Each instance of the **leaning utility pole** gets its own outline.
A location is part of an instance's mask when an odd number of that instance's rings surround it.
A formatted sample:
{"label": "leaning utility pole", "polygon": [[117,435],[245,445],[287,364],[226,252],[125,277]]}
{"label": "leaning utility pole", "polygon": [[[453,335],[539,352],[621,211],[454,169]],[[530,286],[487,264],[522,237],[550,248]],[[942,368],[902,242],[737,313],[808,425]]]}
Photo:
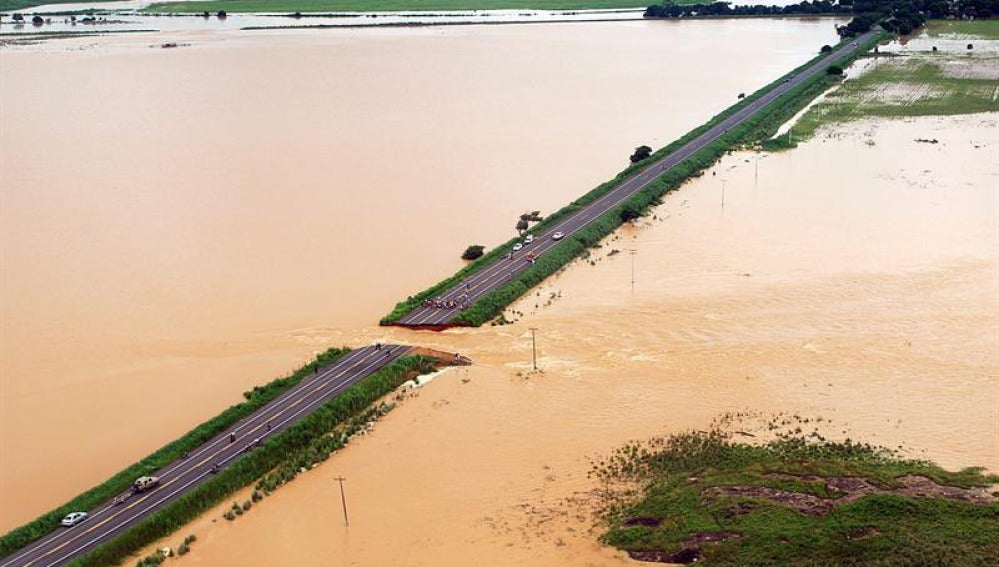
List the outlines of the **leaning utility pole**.
{"label": "leaning utility pole", "polygon": [[340,486],[340,490],[341,498],[343,509],[345,522],[345,526],[349,526],[349,522],[348,518],[344,492],[343,483],[346,479],[346,478],[342,476],[334,477],[334,480],[338,481]]}

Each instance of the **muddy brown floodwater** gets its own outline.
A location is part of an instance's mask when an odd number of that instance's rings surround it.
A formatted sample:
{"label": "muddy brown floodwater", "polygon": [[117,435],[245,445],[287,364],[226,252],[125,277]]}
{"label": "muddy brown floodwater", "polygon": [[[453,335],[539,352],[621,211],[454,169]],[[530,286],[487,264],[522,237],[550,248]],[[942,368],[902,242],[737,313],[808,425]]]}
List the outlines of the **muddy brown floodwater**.
{"label": "muddy brown floodwater", "polygon": [[[16,526],[100,481],[240,399],[240,392],[284,372],[330,344],[352,344],[354,328],[374,323],[400,299],[458,269],[461,251],[470,243],[495,244],[510,237],[516,217],[526,210],[552,211],[622,169],[634,146],[666,144],[754,89],[811,57],[817,47],[834,39],[832,19],[699,22],[645,22],[520,26],[317,31],[197,32],[72,39],[0,50],[0,403],[0,532]],[[182,44],[177,49],[158,49],[165,40]]]}
{"label": "muddy brown floodwater", "polygon": [[[577,262],[512,308],[523,314],[514,325],[432,334],[370,328],[356,335],[357,342],[390,337],[470,354],[476,366],[447,371],[387,415],[372,431],[229,524],[216,509],[182,530],[199,535],[194,552],[179,565],[463,565],[601,566],[633,563],[599,544],[590,517],[594,484],[586,478],[589,460],[627,441],[691,428],[702,429],[726,411],[785,412],[832,420],[823,433],[901,448],[906,456],[932,459],[952,470],[978,464],[999,471],[999,398],[995,328],[999,324],[996,228],[999,114],[856,123],[821,131],[817,138],[790,152],[774,155],[732,154],[699,179],[668,196],[652,217],[618,231],[586,262]],[[335,476],[345,475],[350,527],[344,528]],[[540,373],[531,373],[530,327],[538,328]],[[633,292],[630,255],[614,251],[635,249]],[[916,143],[916,138],[939,139],[939,144]],[[183,532],[160,545],[177,543]]]}

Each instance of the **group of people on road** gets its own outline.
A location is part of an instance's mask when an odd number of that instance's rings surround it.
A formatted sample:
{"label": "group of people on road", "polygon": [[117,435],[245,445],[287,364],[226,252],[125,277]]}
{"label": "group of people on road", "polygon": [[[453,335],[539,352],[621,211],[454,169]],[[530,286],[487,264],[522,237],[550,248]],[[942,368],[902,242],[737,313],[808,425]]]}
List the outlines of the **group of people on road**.
{"label": "group of people on road", "polygon": [[466,309],[470,307],[470,303],[467,295],[464,294],[455,300],[431,299],[427,299],[422,302],[423,307],[438,309],[445,309],[449,310],[454,309]]}

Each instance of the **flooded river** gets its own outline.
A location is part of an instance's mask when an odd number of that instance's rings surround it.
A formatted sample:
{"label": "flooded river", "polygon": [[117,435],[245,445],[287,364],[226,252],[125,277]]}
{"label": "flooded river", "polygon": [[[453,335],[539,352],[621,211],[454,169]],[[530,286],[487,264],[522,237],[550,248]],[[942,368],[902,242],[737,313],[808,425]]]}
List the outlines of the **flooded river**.
{"label": "flooded river", "polygon": [[[470,243],[493,244],[509,238],[518,215],[527,210],[552,211],[622,169],[635,146],[666,144],[752,90],[811,57],[817,46],[834,41],[832,20],[745,20],[322,31],[200,31],[62,40],[0,51],[0,374],[0,529],[8,529],[56,506],[240,399],[241,392],[286,371],[329,344],[356,344],[357,328],[375,323],[397,300],[458,269],[460,252]],[[159,50],[166,39],[189,45]]]}

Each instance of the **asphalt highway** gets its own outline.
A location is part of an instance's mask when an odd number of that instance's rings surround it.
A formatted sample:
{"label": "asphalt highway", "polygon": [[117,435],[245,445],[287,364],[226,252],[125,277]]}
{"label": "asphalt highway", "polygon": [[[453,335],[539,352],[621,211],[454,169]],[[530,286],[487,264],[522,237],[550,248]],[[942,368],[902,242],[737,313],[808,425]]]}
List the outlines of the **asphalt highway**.
{"label": "asphalt highway", "polygon": [[[782,95],[818,73],[824,73],[828,66],[850,54],[876,32],[869,32],[829,54],[731,115],[710,129],[668,155],[646,167],[603,196],[542,233],[534,235],[535,241],[509,257],[505,255],[456,284],[435,299],[460,303],[465,300],[471,303],[514,279],[532,265],[524,258],[530,251],[539,257],[559,244],[551,236],[556,232],[562,232],[565,240],[608,211],[616,207],[676,165],[771,104]],[[450,308],[421,306],[402,317],[394,324],[413,327],[447,327],[462,310],[460,306]]]}
{"label": "asphalt highway", "polygon": [[126,497],[125,502],[117,505],[111,500],[88,512],[89,518],[71,528],[59,527],[56,531],[7,557],[0,560],[0,567],[44,567],[61,565],[82,555],[123,532],[164,506],[213,477],[212,466],[217,465],[221,471],[252,450],[256,440],[263,442],[286,429],[346,389],[409,351],[411,347],[396,345],[383,345],[379,350],[372,346],[351,351],[331,365],[304,379],[293,388],[182,458],[151,474],[160,478],[160,486],[135,496],[127,492],[121,495]]}

